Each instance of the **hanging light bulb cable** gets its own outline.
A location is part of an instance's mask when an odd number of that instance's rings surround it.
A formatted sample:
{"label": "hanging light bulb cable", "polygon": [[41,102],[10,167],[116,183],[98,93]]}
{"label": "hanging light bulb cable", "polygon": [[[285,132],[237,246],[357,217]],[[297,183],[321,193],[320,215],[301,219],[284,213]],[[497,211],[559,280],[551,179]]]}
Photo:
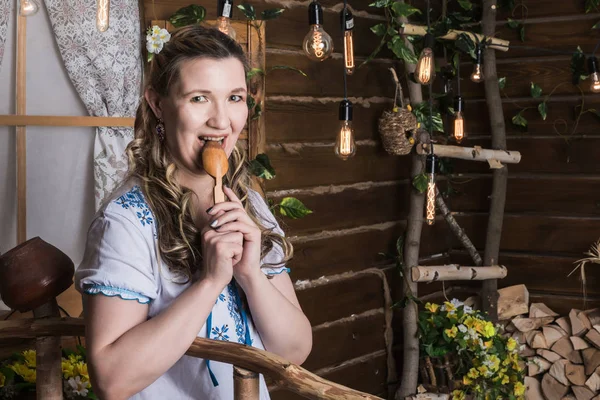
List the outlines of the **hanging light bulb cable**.
{"label": "hanging light bulb cable", "polygon": [[[344,98],[339,105],[339,111],[340,129],[337,135],[334,151],[337,156],[343,160],[346,160],[355,155],[356,148],[352,123],[353,111],[352,104],[347,97],[347,69],[344,64],[343,78],[344,88]],[[343,15],[346,15],[347,5],[347,0],[344,1]]]}

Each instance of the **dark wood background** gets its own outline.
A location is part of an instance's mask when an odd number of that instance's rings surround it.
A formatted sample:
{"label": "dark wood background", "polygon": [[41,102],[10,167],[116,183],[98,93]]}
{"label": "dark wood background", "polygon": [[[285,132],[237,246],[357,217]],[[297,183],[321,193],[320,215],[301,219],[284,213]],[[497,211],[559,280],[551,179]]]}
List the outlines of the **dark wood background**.
{"label": "dark wood background", "polygon": [[[394,88],[388,68],[394,65],[402,75],[403,64],[384,55],[348,78],[348,93],[354,103],[354,120],[358,145],[356,157],[344,162],[334,156],[333,145],[338,127],[337,109],[343,90],[339,11],[344,3],[333,0],[323,0],[325,28],[335,39],[335,56],[321,63],[310,62],[301,52],[301,43],[307,31],[307,2],[276,0],[249,0],[258,11],[282,6],[287,10],[277,19],[267,23],[267,66],[286,65],[301,68],[309,78],[284,70],[273,71],[266,77],[266,125],[268,154],[278,176],[267,184],[267,195],[275,200],[291,195],[303,201],[314,213],[301,220],[283,219],[283,227],[295,243],[295,257],[290,266],[302,306],[314,327],[314,347],[305,366],[329,379],[357,389],[385,396],[388,388],[384,327],[384,301],[381,278],[373,274],[354,274],[374,266],[385,270],[395,300],[399,300],[399,278],[393,267],[379,252],[393,252],[397,238],[404,232],[410,186],[408,157],[388,156],[381,146],[376,120],[391,104]],[[552,129],[562,119],[571,127],[574,121],[574,107],[581,102],[581,92],[570,83],[570,57],[516,48],[506,53],[498,52],[498,76],[507,76],[504,105],[508,149],[522,152],[522,163],[509,167],[508,191],[500,258],[510,273],[499,286],[526,283],[535,301],[540,300],[562,312],[581,305],[581,284],[576,276],[566,278],[576,260],[600,237],[600,119],[587,113],[569,144]],[[592,26],[600,20],[600,14],[584,14],[584,0],[561,2],[546,0],[524,0],[529,12],[526,27],[526,43],[520,43],[517,33],[500,24],[496,35],[515,43],[572,52],[579,44],[585,52],[591,52],[600,35]],[[492,175],[484,163],[454,162],[454,174],[449,177],[457,192],[447,202],[477,247],[483,251]],[[465,61],[463,72],[463,95],[466,99],[466,126],[471,136],[466,145],[490,146],[489,123],[483,88],[468,81],[471,67]],[[441,219],[432,227],[424,226],[421,249],[422,263],[470,262]],[[368,6],[371,0],[358,0],[349,2],[355,13],[355,47],[359,63],[377,46],[378,38],[368,29],[382,20],[380,10]],[[537,107],[528,97],[531,80],[541,86],[545,96],[561,82],[548,104],[548,120],[542,121],[535,109],[525,112],[530,124],[528,133],[519,132],[509,122],[518,109],[514,104]],[[166,19],[189,0],[145,0],[145,20]],[[600,266],[588,266],[588,292],[594,305],[600,298]],[[582,84],[586,107],[600,108],[600,95],[591,95],[588,82]],[[395,355],[401,360],[401,326],[395,325]],[[216,1],[199,3],[207,8],[207,19],[215,18]],[[441,290],[441,285],[419,285],[420,294]],[[296,399],[292,393],[275,391],[273,399]],[[505,21],[510,15],[501,11],[497,21]],[[244,20],[242,13],[235,8],[234,19]]]}

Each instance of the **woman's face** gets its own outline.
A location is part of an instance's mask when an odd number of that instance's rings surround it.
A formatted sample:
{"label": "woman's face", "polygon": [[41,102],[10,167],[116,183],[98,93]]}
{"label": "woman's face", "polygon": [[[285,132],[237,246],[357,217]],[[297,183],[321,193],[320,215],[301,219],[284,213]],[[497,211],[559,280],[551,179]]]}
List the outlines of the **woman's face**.
{"label": "woman's face", "polygon": [[231,57],[224,59],[199,58],[181,63],[179,81],[171,87],[168,97],[160,99],[159,106],[165,126],[165,143],[178,166],[196,175],[203,172],[201,153],[206,140],[217,140],[229,158],[240,134],[246,123],[248,112],[246,100],[247,90],[244,67],[238,59]]}

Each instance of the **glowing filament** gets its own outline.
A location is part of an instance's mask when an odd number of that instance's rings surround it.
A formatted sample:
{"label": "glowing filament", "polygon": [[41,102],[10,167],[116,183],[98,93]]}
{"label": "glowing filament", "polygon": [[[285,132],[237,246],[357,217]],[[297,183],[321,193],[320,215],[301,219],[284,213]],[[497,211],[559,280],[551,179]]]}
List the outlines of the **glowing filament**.
{"label": "glowing filament", "polygon": [[237,35],[236,31],[235,30],[231,25],[230,20],[230,18],[221,16],[219,17],[218,18],[218,30],[235,40]]}
{"label": "glowing filament", "polygon": [[435,205],[436,189],[436,185],[432,178],[430,180],[427,189],[426,217],[426,222],[427,220],[428,225],[433,225],[435,221]]}
{"label": "glowing filament", "polygon": [[591,91],[594,93],[600,93],[600,80],[599,73],[597,72],[595,72],[591,74]]}
{"label": "glowing filament", "polygon": [[475,64],[473,72],[470,77],[471,81],[478,83],[482,81],[484,77],[483,78],[482,65],[480,64]]}
{"label": "glowing filament", "polygon": [[354,58],[353,43],[352,31],[350,30],[344,32],[344,54],[346,73],[349,75],[353,74],[355,66]]}
{"label": "glowing filament", "polygon": [[345,160],[351,157],[355,154],[356,149],[355,147],[354,134],[351,123],[350,121],[342,121],[340,129],[336,141],[335,152],[341,159]]}
{"label": "glowing filament", "polygon": [[420,84],[425,85],[431,84],[435,77],[435,68],[432,49],[428,48],[423,49],[423,50],[416,66],[415,74],[415,78]]}
{"label": "glowing filament", "polygon": [[109,25],[109,18],[110,0],[97,0],[97,15],[96,22],[97,28],[100,32],[104,32],[108,29]]}
{"label": "glowing filament", "polygon": [[459,143],[466,137],[464,129],[464,118],[463,120],[462,112],[457,112],[454,122],[454,131],[453,136],[457,143]]}

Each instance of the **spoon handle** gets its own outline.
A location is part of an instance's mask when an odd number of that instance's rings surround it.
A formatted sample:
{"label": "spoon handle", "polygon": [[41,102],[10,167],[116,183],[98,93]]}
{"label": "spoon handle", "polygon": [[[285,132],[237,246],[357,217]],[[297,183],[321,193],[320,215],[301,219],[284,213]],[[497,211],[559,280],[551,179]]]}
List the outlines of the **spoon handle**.
{"label": "spoon handle", "polygon": [[222,175],[221,165],[217,164],[216,169],[215,183],[214,192],[214,200],[215,204],[217,204],[225,201],[225,196],[223,191],[222,182],[223,173]]}

